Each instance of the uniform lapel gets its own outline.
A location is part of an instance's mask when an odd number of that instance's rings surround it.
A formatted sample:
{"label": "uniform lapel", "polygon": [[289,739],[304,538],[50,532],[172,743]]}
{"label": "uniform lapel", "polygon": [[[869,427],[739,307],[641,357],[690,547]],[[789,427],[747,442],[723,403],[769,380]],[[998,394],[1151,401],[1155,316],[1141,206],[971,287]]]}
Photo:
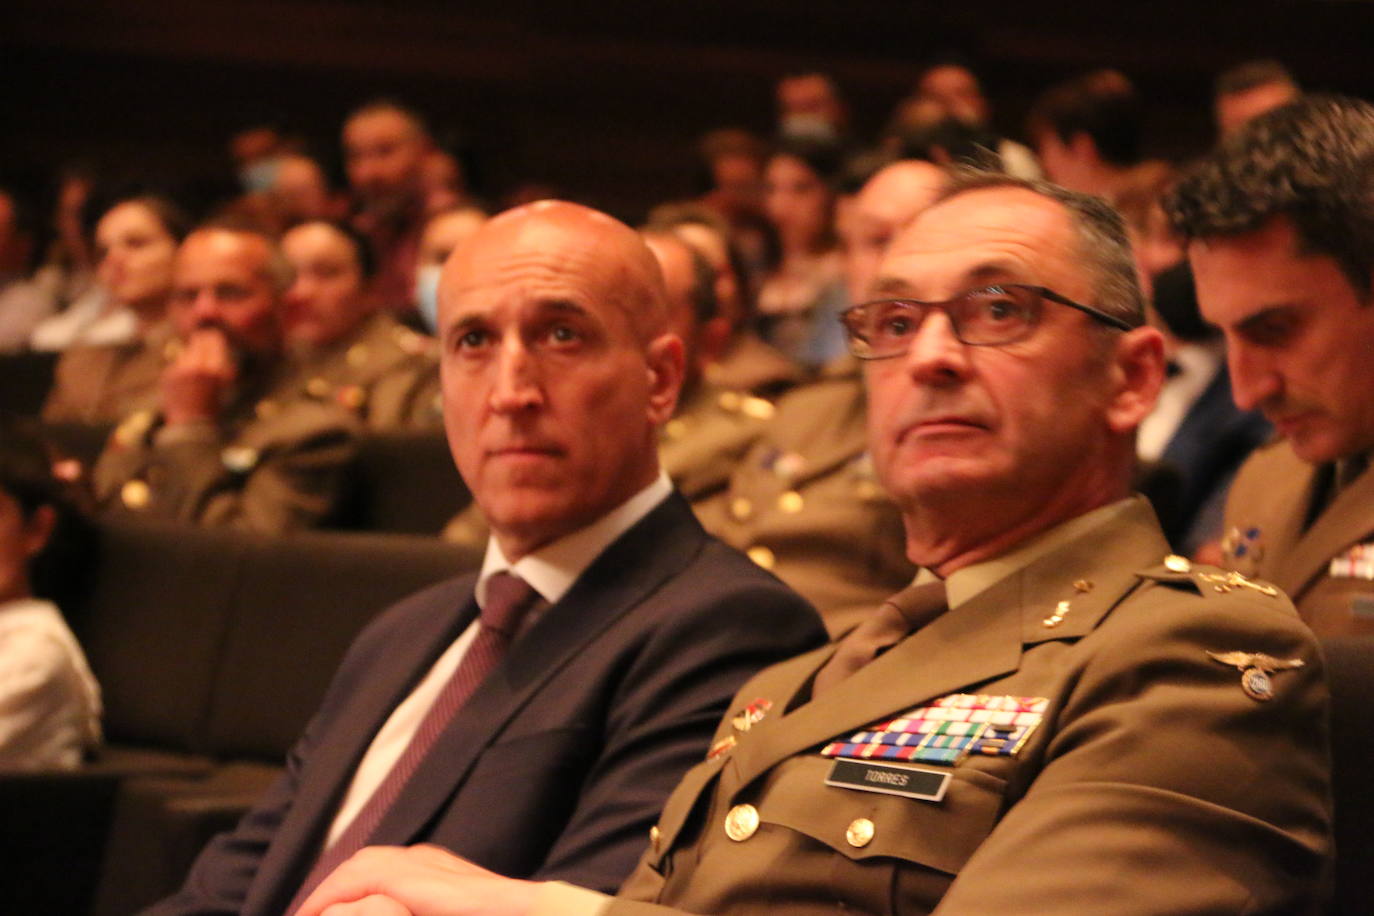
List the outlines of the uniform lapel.
{"label": "uniform lapel", "polygon": [[1276,568],[1275,583],[1295,598],[1326,570],[1331,559],[1345,549],[1369,536],[1374,529],[1374,519],[1369,512],[1369,506],[1374,503],[1374,466],[1341,491],[1308,531],[1282,555],[1281,563]]}
{"label": "uniform lapel", "polygon": [[675,494],[613,544],[584,573],[567,595],[543,614],[471,696],[437,740],[375,832],[374,843],[412,843],[459,788],[480,755],[543,688],[617,620],[644,601],[664,580],[688,564],[703,544],[704,534],[679,496]]}

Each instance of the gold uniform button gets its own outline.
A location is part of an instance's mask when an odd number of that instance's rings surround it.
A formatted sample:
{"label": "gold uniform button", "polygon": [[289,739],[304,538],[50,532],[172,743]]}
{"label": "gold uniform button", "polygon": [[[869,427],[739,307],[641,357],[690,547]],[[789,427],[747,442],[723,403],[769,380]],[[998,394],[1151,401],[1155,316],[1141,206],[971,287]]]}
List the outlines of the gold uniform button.
{"label": "gold uniform button", "polygon": [[862,848],[868,845],[874,837],[875,829],[874,823],[866,818],[858,818],[851,822],[846,831],[846,841],[855,848]]}
{"label": "gold uniform button", "polygon": [[359,368],[366,364],[369,357],[369,348],[364,344],[359,343],[350,347],[346,354],[346,360],[349,366],[355,368]]}
{"label": "gold uniform button", "polygon": [[748,498],[742,497],[737,497],[731,501],[731,513],[736,520],[743,521],[749,517],[753,510],[752,503]]}
{"label": "gold uniform button", "polygon": [[664,429],[666,437],[671,440],[678,440],[686,433],[686,422],[678,417],[668,421]]}
{"label": "gold uniform button", "polygon": [[762,420],[768,420],[775,414],[775,408],[772,403],[764,399],[756,397],[745,397],[740,404],[743,413],[752,418]]}
{"label": "gold uniform button", "polygon": [[741,395],[732,391],[722,392],[718,399],[718,403],[721,408],[727,411],[732,412],[739,411],[741,404]]}
{"label": "gold uniform button", "polygon": [[1164,564],[1167,569],[1176,573],[1188,573],[1191,569],[1191,563],[1187,558],[1177,555],[1169,555],[1164,560]]}
{"label": "gold uniform button", "polygon": [[747,552],[748,557],[763,569],[770,570],[774,567],[776,560],[774,553],[768,548],[760,545],[750,548]]}
{"label": "gold uniform button", "polygon": [[141,479],[134,479],[126,482],[121,489],[121,500],[127,508],[135,510],[142,510],[149,504],[151,497],[151,491],[149,485]]}
{"label": "gold uniform button", "polygon": [[655,853],[660,852],[661,836],[661,832],[658,826],[656,825],[650,827],[649,836],[651,850]]}
{"label": "gold uniform button", "polygon": [[759,817],[757,809],[749,804],[742,804],[734,807],[730,810],[725,819],[725,832],[730,839],[737,842],[742,842],[753,836],[759,825]]}
{"label": "gold uniform button", "polygon": [[804,506],[804,500],[801,494],[793,490],[789,490],[779,496],[777,506],[783,513],[793,514],[800,512]]}
{"label": "gold uniform button", "polygon": [[329,382],[322,377],[313,377],[306,384],[306,392],[311,396],[317,398],[325,398],[330,394],[331,386]]}

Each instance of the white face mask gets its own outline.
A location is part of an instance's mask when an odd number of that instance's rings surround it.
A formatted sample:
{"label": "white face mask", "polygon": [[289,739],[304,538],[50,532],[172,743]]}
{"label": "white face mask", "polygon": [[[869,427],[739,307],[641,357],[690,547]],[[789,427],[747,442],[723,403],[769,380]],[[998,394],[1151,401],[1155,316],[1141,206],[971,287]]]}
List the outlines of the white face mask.
{"label": "white face mask", "polygon": [[426,264],[418,267],[416,277],[415,291],[417,308],[425,324],[433,333],[437,333],[438,328],[437,305],[437,296],[442,264]]}
{"label": "white face mask", "polygon": [[270,158],[257,161],[241,169],[238,174],[241,185],[246,193],[265,193],[272,190],[275,186],[280,166],[280,160],[276,158]]}

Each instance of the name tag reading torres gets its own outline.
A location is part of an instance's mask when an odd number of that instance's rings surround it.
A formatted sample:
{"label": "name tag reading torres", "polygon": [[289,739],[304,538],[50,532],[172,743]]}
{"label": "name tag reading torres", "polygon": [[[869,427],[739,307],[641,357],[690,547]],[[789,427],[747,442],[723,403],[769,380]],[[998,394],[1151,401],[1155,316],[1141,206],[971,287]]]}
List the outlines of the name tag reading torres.
{"label": "name tag reading torres", "polygon": [[951,777],[950,772],[913,767],[882,764],[839,757],[825,781],[827,785],[902,796],[937,802],[942,800]]}

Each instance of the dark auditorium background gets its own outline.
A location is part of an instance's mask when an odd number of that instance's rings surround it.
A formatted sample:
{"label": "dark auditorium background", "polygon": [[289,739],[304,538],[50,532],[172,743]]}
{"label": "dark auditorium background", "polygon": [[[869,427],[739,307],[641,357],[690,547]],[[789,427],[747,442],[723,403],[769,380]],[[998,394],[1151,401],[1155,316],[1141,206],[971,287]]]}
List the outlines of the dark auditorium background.
{"label": "dark auditorium background", "polygon": [[1099,65],[1119,67],[1138,83],[1150,112],[1150,153],[1179,160],[1203,149],[1211,138],[1209,101],[1212,76],[1230,64],[1254,57],[1276,57],[1290,66],[1306,87],[1374,96],[1374,69],[1368,64],[1374,3],[1343,0],[1028,3],[873,0],[694,0],[684,3],[620,0],[551,3],[487,0],[7,0],[0,11],[0,116],[5,138],[0,180],[41,198],[57,170],[68,163],[90,163],[107,176],[157,180],[193,195],[211,196],[229,173],[224,143],[233,129],[270,118],[302,133],[313,151],[337,168],[337,133],[345,112],[364,98],[386,93],[412,102],[432,118],[440,139],[463,149],[478,192],[494,200],[517,182],[535,180],[633,221],[656,201],[693,192],[692,141],[707,128],[736,123],[765,133],[772,127],[772,84],[788,71],[819,70],[834,75],[848,98],[859,137],[872,136],[910,85],[917,65],[930,54],[951,49],[965,54],[980,70],[1002,132],[1020,138],[1025,108],[1036,93],[1060,79]]}

